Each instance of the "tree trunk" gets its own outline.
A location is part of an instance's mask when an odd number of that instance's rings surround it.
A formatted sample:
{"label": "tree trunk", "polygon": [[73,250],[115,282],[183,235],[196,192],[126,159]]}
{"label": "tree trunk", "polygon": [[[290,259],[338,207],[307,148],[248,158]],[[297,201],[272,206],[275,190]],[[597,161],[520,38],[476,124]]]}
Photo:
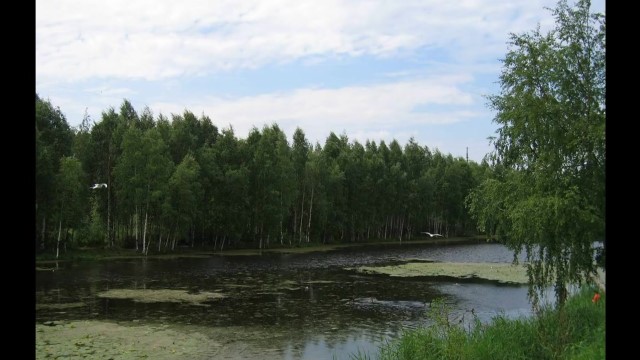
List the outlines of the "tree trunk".
{"label": "tree trunk", "polygon": [[303,191],[301,205],[300,219],[299,232],[299,243],[301,243],[303,235],[302,232],[303,221],[304,213],[304,200],[306,193],[304,190],[304,186],[303,189]]}
{"label": "tree trunk", "polygon": [[45,231],[46,223],[45,218],[46,220],[46,215],[43,215],[42,227],[41,242],[40,248],[43,250],[45,247]]}
{"label": "tree trunk", "polygon": [[107,193],[108,197],[107,206],[107,243],[112,249],[114,246],[113,239],[111,235],[111,197],[110,195],[112,190],[111,175],[111,144],[109,144],[108,168],[107,174],[108,188]]}
{"label": "tree trunk", "polygon": [[137,205],[136,208],[134,218],[134,234],[136,245],[136,252],[139,248],[138,244],[139,238],[139,209]]}
{"label": "tree trunk", "polygon": [[175,247],[175,243],[177,235],[177,230],[178,224],[176,224],[176,230],[173,235],[172,242],[171,250],[174,251]]}
{"label": "tree trunk", "polygon": [[146,240],[147,224],[148,220],[148,208],[145,212],[145,218],[143,234],[142,239],[142,251],[146,256],[147,251]]}
{"label": "tree trunk", "polygon": [[56,254],[56,259],[58,259],[59,255],[59,248],[61,236],[61,228],[62,220],[60,220],[59,223],[59,230],[57,239]]}
{"label": "tree trunk", "polygon": [[280,194],[280,244],[283,245],[283,219],[282,198],[282,194]]}
{"label": "tree trunk", "polygon": [[159,239],[158,248],[158,252],[162,251],[161,250],[162,238],[162,231],[160,231]]}
{"label": "tree trunk", "polygon": [[313,185],[312,187],[311,196],[310,200],[309,215],[307,230],[307,235],[306,242],[309,243],[310,239],[310,230],[312,215],[312,208],[313,204],[314,192],[315,187]]}
{"label": "tree trunk", "polygon": [[385,241],[387,237],[387,229],[388,221],[388,217],[385,217],[384,230],[384,237]]}

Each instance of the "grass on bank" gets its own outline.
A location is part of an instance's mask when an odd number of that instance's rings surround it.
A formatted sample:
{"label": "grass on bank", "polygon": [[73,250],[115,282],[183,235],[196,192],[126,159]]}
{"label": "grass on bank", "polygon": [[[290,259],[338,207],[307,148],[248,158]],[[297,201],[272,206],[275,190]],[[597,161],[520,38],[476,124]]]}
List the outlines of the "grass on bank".
{"label": "grass on bank", "polygon": [[592,302],[595,292],[593,288],[585,287],[569,299],[560,311],[550,306],[542,308],[534,317],[509,319],[501,315],[495,317],[489,322],[483,325],[476,317],[472,326],[451,322],[450,311],[443,301],[433,301],[429,315],[433,325],[404,333],[400,338],[381,346],[378,354],[374,356],[359,353],[351,355],[351,359],[409,359],[413,360],[420,359],[510,359],[605,359],[605,311],[606,297],[603,293],[597,303]]}

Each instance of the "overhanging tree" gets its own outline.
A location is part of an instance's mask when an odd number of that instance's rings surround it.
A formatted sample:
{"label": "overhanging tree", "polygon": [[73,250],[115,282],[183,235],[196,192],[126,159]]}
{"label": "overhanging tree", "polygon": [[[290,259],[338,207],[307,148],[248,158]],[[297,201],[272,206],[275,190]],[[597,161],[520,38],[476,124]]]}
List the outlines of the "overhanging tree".
{"label": "overhanging tree", "polygon": [[525,250],[529,277],[529,295],[535,307],[546,286],[554,285],[557,304],[562,305],[567,297],[567,285],[587,281],[595,272],[593,257],[593,242],[604,239],[605,214],[605,16],[590,12],[590,0],[580,0],[572,7],[562,0],[551,11],[556,21],[555,28],[543,35],[539,28],[529,33],[512,34],[500,77],[501,93],[489,97],[489,106],[498,112],[494,120],[500,127],[494,140],[495,150],[490,157],[503,170],[499,175],[482,183],[467,199],[467,204],[480,229],[495,232],[515,253],[515,258]]}

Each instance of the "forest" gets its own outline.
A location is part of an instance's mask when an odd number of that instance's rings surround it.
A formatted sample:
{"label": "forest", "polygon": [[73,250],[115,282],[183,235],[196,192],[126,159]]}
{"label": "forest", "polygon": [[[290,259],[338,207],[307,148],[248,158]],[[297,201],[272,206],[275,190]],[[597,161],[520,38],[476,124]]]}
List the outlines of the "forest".
{"label": "forest", "polygon": [[199,117],[187,109],[182,114],[156,115],[146,106],[139,114],[126,98],[117,110],[109,107],[96,122],[86,115],[79,126],[71,128],[61,109],[36,93],[35,135],[36,177],[35,245],[37,252],[58,252],[73,248],[134,248],[143,253],[172,251],[179,247],[236,248],[267,248],[273,246],[299,246],[309,243],[352,243],[383,239],[400,241],[412,239],[424,230],[451,237],[477,234],[477,228],[465,205],[465,199],[473,189],[490,176],[491,168],[485,160],[480,164],[434,150],[411,139],[404,146],[393,140],[389,144],[367,140],[364,145],[344,134],[330,133],[323,144],[309,142],[302,128],[297,128],[290,142],[277,124],[252,129],[245,139],[236,137],[232,124],[220,130],[206,114]]}

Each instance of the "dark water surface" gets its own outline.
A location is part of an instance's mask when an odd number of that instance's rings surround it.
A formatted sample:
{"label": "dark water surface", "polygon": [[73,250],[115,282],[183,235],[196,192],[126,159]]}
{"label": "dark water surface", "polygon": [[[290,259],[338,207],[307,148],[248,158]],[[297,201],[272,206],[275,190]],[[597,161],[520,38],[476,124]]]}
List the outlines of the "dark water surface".
{"label": "dark water surface", "polygon": [[[399,335],[402,330],[428,324],[427,313],[431,300],[442,297],[460,317],[470,314],[471,308],[485,322],[498,313],[513,316],[528,316],[530,312],[526,286],[505,285],[484,281],[445,281],[441,279],[392,278],[380,275],[363,275],[344,268],[366,265],[380,265],[416,258],[452,262],[486,262],[511,263],[514,254],[500,244],[479,243],[475,244],[378,246],[339,250],[325,253],[249,256],[213,256],[206,258],[147,259],[114,260],[85,263],[62,263],[59,271],[37,271],[36,276],[36,322],[89,319],[144,324],[168,324],[179,328],[224,329],[226,341],[233,342],[243,351],[237,358],[262,359],[267,354],[274,358],[293,359],[347,359],[356,352],[374,354],[379,345]],[[223,293],[225,298],[211,300],[200,306],[182,303],[140,303],[127,299],[109,299],[96,296],[109,289],[183,289],[193,293],[204,291]],[[65,308],[51,308],[50,304],[76,304]]]}

